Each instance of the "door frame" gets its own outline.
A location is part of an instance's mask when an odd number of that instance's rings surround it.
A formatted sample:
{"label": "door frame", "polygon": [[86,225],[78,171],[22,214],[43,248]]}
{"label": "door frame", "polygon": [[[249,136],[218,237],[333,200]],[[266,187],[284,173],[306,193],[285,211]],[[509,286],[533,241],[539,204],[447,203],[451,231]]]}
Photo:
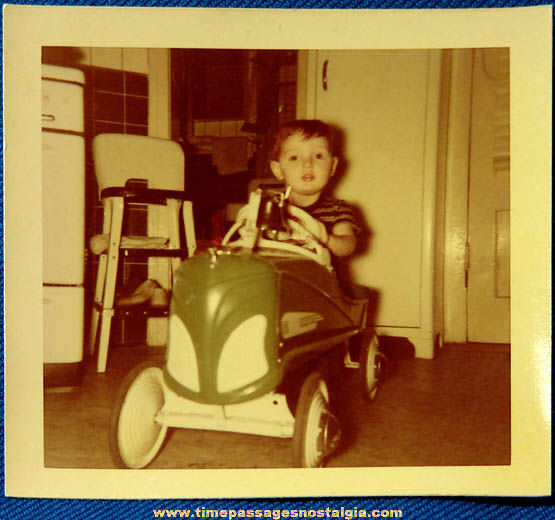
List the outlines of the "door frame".
{"label": "door frame", "polygon": [[445,201],[446,207],[445,215],[444,298],[444,330],[446,342],[462,343],[467,341],[468,335],[467,285],[468,253],[468,209],[470,158],[470,138],[473,60],[474,49],[454,49],[450,51],[451,57],[447,140]]}
{"label": "door frame", "polygon": [[[147,48],[149,92],[148,103],[148,136],[153,137],[170,139],[171,135],[170,73],[170,56],[169,49]],[[167,342],[167,318],[148,317],[147,322],[147,344],[151,346],[164,346]],[[148,236],[168,236],[167,218],[164,208],[148,207]],[[164,287],[169,288],[171,284],[168,268],[168,259],[152,257],[148,259],[148,277],[157,281]]]}

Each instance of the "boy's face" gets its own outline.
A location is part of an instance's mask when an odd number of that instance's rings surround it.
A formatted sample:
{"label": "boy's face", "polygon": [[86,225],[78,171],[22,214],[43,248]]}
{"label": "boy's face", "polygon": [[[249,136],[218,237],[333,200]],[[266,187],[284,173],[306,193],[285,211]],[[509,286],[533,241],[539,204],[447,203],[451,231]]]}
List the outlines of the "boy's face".
{"label": "boy's face", "polygon": [[315,201],[335,172],[338,161],[337,157],[332,157],[327,139],[323,137],[312,137],[307,139],[299,132],[288,137],[282,144],[279,160],[270,162],[271,170],[278,179],[283,180],[291,187],[291,195],[306,198],[315,197]]}

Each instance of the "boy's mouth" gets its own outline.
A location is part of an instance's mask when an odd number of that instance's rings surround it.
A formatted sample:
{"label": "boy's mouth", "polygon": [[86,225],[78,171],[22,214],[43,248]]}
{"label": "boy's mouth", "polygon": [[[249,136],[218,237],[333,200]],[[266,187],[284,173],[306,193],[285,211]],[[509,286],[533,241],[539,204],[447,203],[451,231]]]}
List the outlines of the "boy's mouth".
{"label": "boy's mouth", "polygon": [[313,180],[314,179],[314,175],[312,174],[306,174],[302,176],[302,180],[306,182],[309,182]]}

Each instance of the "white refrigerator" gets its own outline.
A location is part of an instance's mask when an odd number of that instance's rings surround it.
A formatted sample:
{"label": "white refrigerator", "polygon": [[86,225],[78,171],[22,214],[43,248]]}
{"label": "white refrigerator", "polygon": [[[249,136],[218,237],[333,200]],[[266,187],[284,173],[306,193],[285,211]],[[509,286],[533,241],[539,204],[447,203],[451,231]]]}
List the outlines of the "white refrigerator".
{"label": "white refrigerator", "polygon": [[42,170],[43,192],[43,300],[44,348],[43,352],[44,380],[46,386],[74,386],[79,384],[83,357],[84,295],[84,275],[85,183],[84,98],[84,75],[81,70],[51,65],[42,65]]}

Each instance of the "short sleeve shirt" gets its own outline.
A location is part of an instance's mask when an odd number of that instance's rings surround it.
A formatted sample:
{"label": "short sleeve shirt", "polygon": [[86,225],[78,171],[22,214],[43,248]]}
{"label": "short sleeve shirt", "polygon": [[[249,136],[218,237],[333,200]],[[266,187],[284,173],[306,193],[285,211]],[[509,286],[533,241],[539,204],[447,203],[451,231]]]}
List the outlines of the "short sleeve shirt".
{"label": "short sleeve shirt", "polygon": [[301,208],[312,216],[320,221],[326,226],[326,230],[331,233],[334,226],[339,223],[344,222],[350,223],[357,236],[361,231],[361,227],[356,218],[352,209],[345,201],[324,196],[311,205]]}

